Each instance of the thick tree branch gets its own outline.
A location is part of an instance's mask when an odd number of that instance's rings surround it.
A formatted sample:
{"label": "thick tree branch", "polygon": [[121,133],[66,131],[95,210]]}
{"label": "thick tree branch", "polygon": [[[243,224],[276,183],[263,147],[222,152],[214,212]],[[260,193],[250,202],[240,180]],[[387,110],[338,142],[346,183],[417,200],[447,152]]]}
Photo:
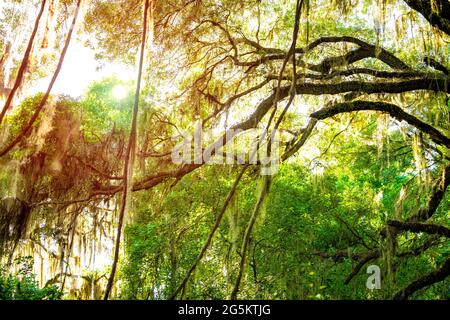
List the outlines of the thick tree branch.
{"label": "thick tree branch", "polygon": [[440,71],[447,76],[449,76],[450,74],[449,70],[442,64],[434,59],[430,57],[423,58],[425,63],[430,66],[436,70]]}
{"label": "thick tree branch", "polygon": [[[444,82],[439,80],[430,80],[419,79],[415,80],[410,80],[390,82],[372,82],[350,81],[343,82],[339,84],[324,84],[310,83],[298,84],[296,87],[296,94],[303,94],[318,95],[327,94],[337,94],[355,91],[355,92],[374,93],[398,93],[417,90],[433,90],[438,91],[439,86],[444,87]],[[148,176],[137,182],[133,186],[133,191],[149,189],[166,180],[172,178],[178,179],[191,172],[203,164],[184,164],[180,168],[170,171],[160,172],[154,175]],[[248,130],[256,127],[273,105],[275,94],[273,91],[272,94],[261,102],[250,117],[232,127],[230,130],[235,132]],[[94,191],[95,195],[106,194],[114,194],[121,190],[120,186],[107,187]],[[225,132],[222,136],[215,141],[209,148],[216,149],[223,145],[227,132]],[[289,91],[290,87],[281,87],[279,99],[283,99],[289,96]]]}
{"label": "thick tree branch", "polygon": [[[443,92],[450,93],[450,88],[447,79],[434,79],[423,78],[419,79],[405,80],[401,81],[383,82],[372,81],[374,82],[358,81],[345,81],[338,83],[312,83],[308,82],[304,83],[300,83],[296,85],[296,93],[299,94],[322,95],[327,94],[335,94],[351,92],[370,93],[399,93],[420,90],[425,90],[437,92]],[[281,91],[285,97],[288,95],[289,87],[285,86]]]}
{"label": "thick tree branch", "polygon": [[450,238],[450,229],[440,225],[414,222],[404,222],[395,220],[391,220],[386,224],[400,230],[405,231],[409,231],[417,233],[422,232],[429,234],[435,234],[444,236]]}
{"label": "thick tree branch", "polygon": [[[303,54],[311,51],[315,48],[322,44],[329,43],[349,42],[357,45],[360,47],[341,56],[327,58],[318,64],[309,64],[301,60],[296,63],[310,70],[326,74],[334,67],[340,67],[345,66],[369,57],[378,59],[386,64],[390,67],[396,70],[411,70],[410,67],[391,53],[384,49],[368,43],[360,39],[347,36],[338,36],[336,37],[322,37],[317,39],[304,48],[296,48],[295,53]],[[258,51],[266,54],[253,61],[241,61],[237,58],[239,56],[236,45],[237,42],[252,43],[248,40],[235,41],[227,31],[227,36],[233,48],[234,55],[232,58],[237,66],[255,67],[267,62],[284,59],[287,53],[280,49],[266,48]],[[225,28],[221,27],[222,31]]]}
{"label": "thick tree branch", "polygon": [[450,139],[432,126],[409,114],[399,107],[390,103],[366,101],[355,101],[351,102],[341,103],[317,111],[311,114],[311,117],[321,120],[331,117],[338,114],[359,111],[378,111],[386,113],[400,121],[405,121],[409,124],[415,127],[421,131],[429,135],[432,140],[437,143],[450,148]]}
{"label": "thick tree branch", "polygon": [[424,17],[430,24],[444,32],[448,35],[450,35],[450,2],[447,0],[432,0],[434,1],[426,0],[404,0],[411,8],[421,13]]}
{"label": "thick tree branch", "polygon": [[419,290],[426,287],[438,282],[445,280],[450,274],[450,258],[448,258],[440,268],[427,274],[424,276],[416,280],[411,283],[406,287],[395,294],[392,298],[394,300],[405,300],[414,293]]}
{"label": "thick tree branch", "polygon": [[439,205],[444,197],[446,190],[450,182],[450,165],[447,165],[444,169],[439,178],[438,178],[433,186],[431,194],[429,198],[425,207],[420,209],[416,214],[409,217],[405,222],[416,222],[425,221],[431,218],[436,211]]}

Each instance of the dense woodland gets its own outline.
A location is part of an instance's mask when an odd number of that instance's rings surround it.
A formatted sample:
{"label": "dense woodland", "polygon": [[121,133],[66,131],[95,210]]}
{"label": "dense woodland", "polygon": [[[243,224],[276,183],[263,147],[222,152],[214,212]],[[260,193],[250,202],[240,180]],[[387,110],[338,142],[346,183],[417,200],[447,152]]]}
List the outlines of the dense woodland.
{"label": "dense woodland", "polygon": [[[21,0],[1,0],[0,17],[0,299],[450,299],[450,197],[445,193],[450,180],[450,1],[444,0]],[[114,63],[126,66],[133,71],[133,80],[119,74],[94,80],[81,95],[53,92],[61,71],[74,61],[64,61],[76,41],[93,50],[98,67],[107,71]],[[201,144],[183,143],[189,161],[173,161],[180,144],[198,129],[203,132]],[[368,266],[380,267],[380,287],[368,289]],[[32,90],[44,80],[44,90]],[[67,87],[80,85],[75,78]]]}

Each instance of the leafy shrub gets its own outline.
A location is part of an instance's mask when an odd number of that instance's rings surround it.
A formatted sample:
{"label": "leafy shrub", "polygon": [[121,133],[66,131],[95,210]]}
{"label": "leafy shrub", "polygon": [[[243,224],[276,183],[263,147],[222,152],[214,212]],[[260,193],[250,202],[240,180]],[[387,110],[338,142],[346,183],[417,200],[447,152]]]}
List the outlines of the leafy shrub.
{"label": "leafy shrub", "polygon": [[18,271],[14,273],[9,273],[4,267],[0,266],[0,300],[57,300],[61,299],[63,292],[55,285],[48,286],[43,288],[39,288],[39,283],[36,281],[35,276],[32,272],[32,268],[33,262],[32,257],[19,257],[13,263],[18,266]]}

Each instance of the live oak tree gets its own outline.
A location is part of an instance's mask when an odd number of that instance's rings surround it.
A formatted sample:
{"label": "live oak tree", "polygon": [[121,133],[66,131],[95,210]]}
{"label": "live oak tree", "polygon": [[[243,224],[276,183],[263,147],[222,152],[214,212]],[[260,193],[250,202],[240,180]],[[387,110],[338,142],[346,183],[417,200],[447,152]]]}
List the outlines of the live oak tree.
{"label": "live oak tree", "polygon": [[[101,100],[47,102],[50,92],[28,110],[26,103],[17,114],[7,115],[3,122],[13,124],[0,153],[6,174],[5,184],[11,183],[14,164],[19,161],[25,195],[20,197],[33,216],[46,221],[61,234],[60,257],[71,248],[77,221],[85,209],[93,211],[107,200],[119,204],[118,236],[121,231],[126,201],[131,146],[135,144],[135,169],[130,179],[131,205],[135,213],[126,237],[124,271],[130,296],[144,298],[212,297],[313,298],[329,289],[328,297],[351,297],[347,289],[370,263],[382,264],[384,289],[378,297],[404,299],[436,283],[447,283],[450,273],[447,187],[450,180],[448,122],[450,9],[447,1],[256,1],[152,1],[152,10],[141,19],[144,1],[97,1],[86,3],[84,29],[90,33],[99,59],[117,59],[134,64],[136,50],[152,52],[140,63],[145,65],[143,94],[136,93],[135,107],[141,102],[141,110],[134,109],[132,133],[126,128],[114,128],[88,140],[85,125],[103,117],[91,113],[91,121],[70,108],[71,103],[95,111]],[[203,148],[216,154],[219,147],[232,148],[263,143],[275,130],[281,132],[281,173],[258,178],[260,164],[245,163],[235,170],[217,172],[203,161],[177,165],[170,160],[177,139],[199,121],[203,130],[214,129]],[[1,210],[3,242],[11,256],[18,238],[27,237],[20,226],[16,238],[9,238],[5,230],[18,224],[17,214]],[[57,110],[72,130],[65,131],[56,119],[42,113],[43,107]],[[433,268],[419,269],[416,260],[433,256]],[[39,136],[47,116],[52,124],[43,144]],[[258,127],[267,133],[255,141],[247,134]],[[334,267],[346,277],[334,277],[333,285],[326,281]],[[311,264],[318,265],[324,275],[319,282]],[[154,43],[145,43],[146,33],[154,34]],[[407,276],[408,268],[421,270],[418,275]],[[201,285],[215,278],[218,286]],[[236,147],[231,146],[230,137],[238,141]],[[116,244],[114,271],[119,252]],[[311,283],[320,289],[303,288]],[[61,169],[54,169],[55,157]],[[66,273],[61,261],[61,276]],[[42,218],[43,211],[53,213]],[[213,270],[222,265],[222,273]],[[358,298],[366,297],[358,290]]]}

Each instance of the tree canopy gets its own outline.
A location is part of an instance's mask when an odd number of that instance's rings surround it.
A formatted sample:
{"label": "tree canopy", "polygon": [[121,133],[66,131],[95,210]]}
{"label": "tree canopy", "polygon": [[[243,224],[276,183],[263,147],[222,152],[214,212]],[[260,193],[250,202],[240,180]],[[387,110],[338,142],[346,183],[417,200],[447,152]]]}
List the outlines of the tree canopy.
{"label": "tree canopy", "polygon": [[[450,299],[450,199],[445,191],[450,181],[450,83],[450,3],[446,0],[163,0],[5,0],[0,8],[0,295],[7,298],[80,299]],[[67,63],[78,63],[66,57],[75,44],[87,46],[103,71],[118,63],[132,69],[134,81],[122,74],[100,78],[88,85],[82,96],[53,92]],[[379,267],[381,286],[369,289],[369,266]],[[29,289],[25,294],[13,289],[22,280]],[[43,93],[32,89],[44,81]]]}

